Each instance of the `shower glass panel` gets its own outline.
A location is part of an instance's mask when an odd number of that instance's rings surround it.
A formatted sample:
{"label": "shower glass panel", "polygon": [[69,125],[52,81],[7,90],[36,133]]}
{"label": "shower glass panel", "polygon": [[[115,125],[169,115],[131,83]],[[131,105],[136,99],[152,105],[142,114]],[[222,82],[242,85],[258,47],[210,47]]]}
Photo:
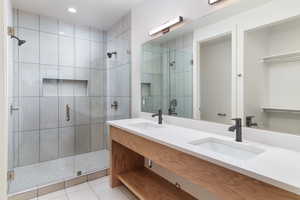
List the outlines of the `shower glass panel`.
{"label": "shower glass panel", "polygon": [[[77,26],[63,23],[59,20],[24,12],[19,10],[14,10],[14,27],[18,37],[27,41],[21,46],[12,43],[13,51],[13,59],[9,74],[9,101],[10,105],[9,122],[9,174],[11,174],[9,182],[9,194],[15,193],[53,183],[67,180],[74,177],[106,169],[108,168],[108,152],[106,146],[105,122],[106,118],[106,105],[105,84],[106,78],[105,55],[105,32],[93,28]],[[62,29],[66,30],[64,32],[58,31]]]}
{"label": "shower glass panel", "polygon": [[142,112],[156,113],[158,109],[162,109],[164,114],[167,115],[189,118],[193,118],[193,96],[192,92],[193,78],[193,63],[192,40],[191,34],[186,34],[175,39],[164,41],[158,41],[146,43],[143,47],[143,60],[141,78],[141,102]]}

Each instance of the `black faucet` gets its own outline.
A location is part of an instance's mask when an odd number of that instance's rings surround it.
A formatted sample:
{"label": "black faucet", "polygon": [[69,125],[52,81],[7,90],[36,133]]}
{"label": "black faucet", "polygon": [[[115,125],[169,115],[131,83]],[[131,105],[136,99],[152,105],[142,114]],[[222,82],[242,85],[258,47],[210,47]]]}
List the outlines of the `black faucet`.
{"label": "black faucet", "polygon": [[252,121],[254,117],[255,119],[255,116],[247,116],[246,119],[246,127],[258,127],[258,124],[257,123],[253,123]]}
{"label": "black faucet", "polygon": [[159,109],[157,114],[153,114],[152,117],[154,117],[158,116],[158,124],[162,124],[163,119],[162,116],[162,111],[163,110]]}
{"label": "black faucet", "polygon": [[238,142],[242,142],[242,119],[240,118],[234,118],[236,119],[231,119],[235,121],[235,125],[230,127],[228,130],[232,132],[236,131],[236,141]]}

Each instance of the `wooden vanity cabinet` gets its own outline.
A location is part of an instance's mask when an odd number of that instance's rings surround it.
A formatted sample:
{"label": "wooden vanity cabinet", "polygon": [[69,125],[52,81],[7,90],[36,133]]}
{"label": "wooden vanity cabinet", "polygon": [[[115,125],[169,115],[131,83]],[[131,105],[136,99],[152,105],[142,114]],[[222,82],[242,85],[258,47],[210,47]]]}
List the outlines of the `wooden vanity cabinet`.
{"label": "wooden vanity cabinet", "polygon": [[161,144],[148,140],[144,138],[111,126],[110,129],[110,135],[112,144],[111,155],[111,186],[114,187],[124,184],[130,190],[141,200],[183,200],[196,199],[185,192],[177,188],[173,185],[144,167],[144,158],[148,158],[160,166],[168,170],[176,175],[186,179],[202,188],[204,188],[213,194],[221,200],[300,200],[300,196],[255,179],[203,160]]}

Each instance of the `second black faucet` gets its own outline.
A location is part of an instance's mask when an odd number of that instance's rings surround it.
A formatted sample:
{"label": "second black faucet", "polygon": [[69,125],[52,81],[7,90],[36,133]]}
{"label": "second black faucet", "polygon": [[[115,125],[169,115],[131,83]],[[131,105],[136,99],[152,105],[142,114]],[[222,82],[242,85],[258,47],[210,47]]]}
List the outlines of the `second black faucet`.
{"label": "second black faucet", "polygon": [[236,119],[231,119],[235,121],[235,125],[231,126],[228,130],[232,132],[236,131],[236,141],[238,142],[242,142],[242,119],[240,118],[234,118]]}
{"label": "second black faucet", "polygon": [[162,116],[162,110],[160,109],[159,108],[158,113],[152,115],[152,117],[154,117],[158,116],[158,124],[162,124],[163,119]]}

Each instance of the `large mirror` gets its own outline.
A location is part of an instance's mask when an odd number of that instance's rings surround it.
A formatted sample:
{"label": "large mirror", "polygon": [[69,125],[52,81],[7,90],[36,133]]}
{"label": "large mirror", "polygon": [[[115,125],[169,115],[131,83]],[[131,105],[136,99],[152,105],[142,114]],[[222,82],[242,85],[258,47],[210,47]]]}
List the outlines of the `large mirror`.
{"label": "large mirror", "polygon": [[231,34],[226,34],[199,42],[200,56],[199,54],[200,60],[198,68],[199,68],[199,85],[200,83],[198,99],[199,97],[199,105],[200,119],[202,120],[225,124],[230,124],[233,117],[232,110],[232,86],[231,82],[232,76],[232,43]]}
{"label": "large mirror", "polygon": [[[197,62],[193,63],[193,35],[189,33],[168,39],[168,36],[150,41],[143,45],[143,58],[141,80],[141,92],[142,112],[156,113],[161,108],[165,115],[169,115],[188,118],[196,118],[201,120],[231,125],[232,119],[238,116],[242,117],[244,126],[253,128],[285,133],[300,134],[300,95],[299,91],[300,79],[300,44],[298,38],[300,34],[300,18],[294,18],[289,20],[251,29],[241,30],[245,37],[237,37],[236,30],[230,27],[212,33],[209,29],[201,29],[202,33],[197,35],[194,42],[197,46]],[[243,60],[243,64],[238,65],[237,60]],[[193,76],[193,72],[198,74]],[[192,93],[197,90],[197,94]]]}
{"label": "large mirror", "polygon": [[300,45],[299,41],[300,29],[300,19],[295,19],[252,30],[245,31],[244,64],[244,113],[246,126],[256,128],[295,134],[300,134],[300,127],[299,123],[300,117],[300,94],[299,90],[300,82]]}
{"label": "large mirror", "polygon": [[193,118],[193,33],[186,33],[177,36],[171,39],[166,38],[150,41],[143,45],[143,59],[141,71],[141,102],[142,112],[156,113],[160,108],[164,112],[162,114],[188,118]]}

